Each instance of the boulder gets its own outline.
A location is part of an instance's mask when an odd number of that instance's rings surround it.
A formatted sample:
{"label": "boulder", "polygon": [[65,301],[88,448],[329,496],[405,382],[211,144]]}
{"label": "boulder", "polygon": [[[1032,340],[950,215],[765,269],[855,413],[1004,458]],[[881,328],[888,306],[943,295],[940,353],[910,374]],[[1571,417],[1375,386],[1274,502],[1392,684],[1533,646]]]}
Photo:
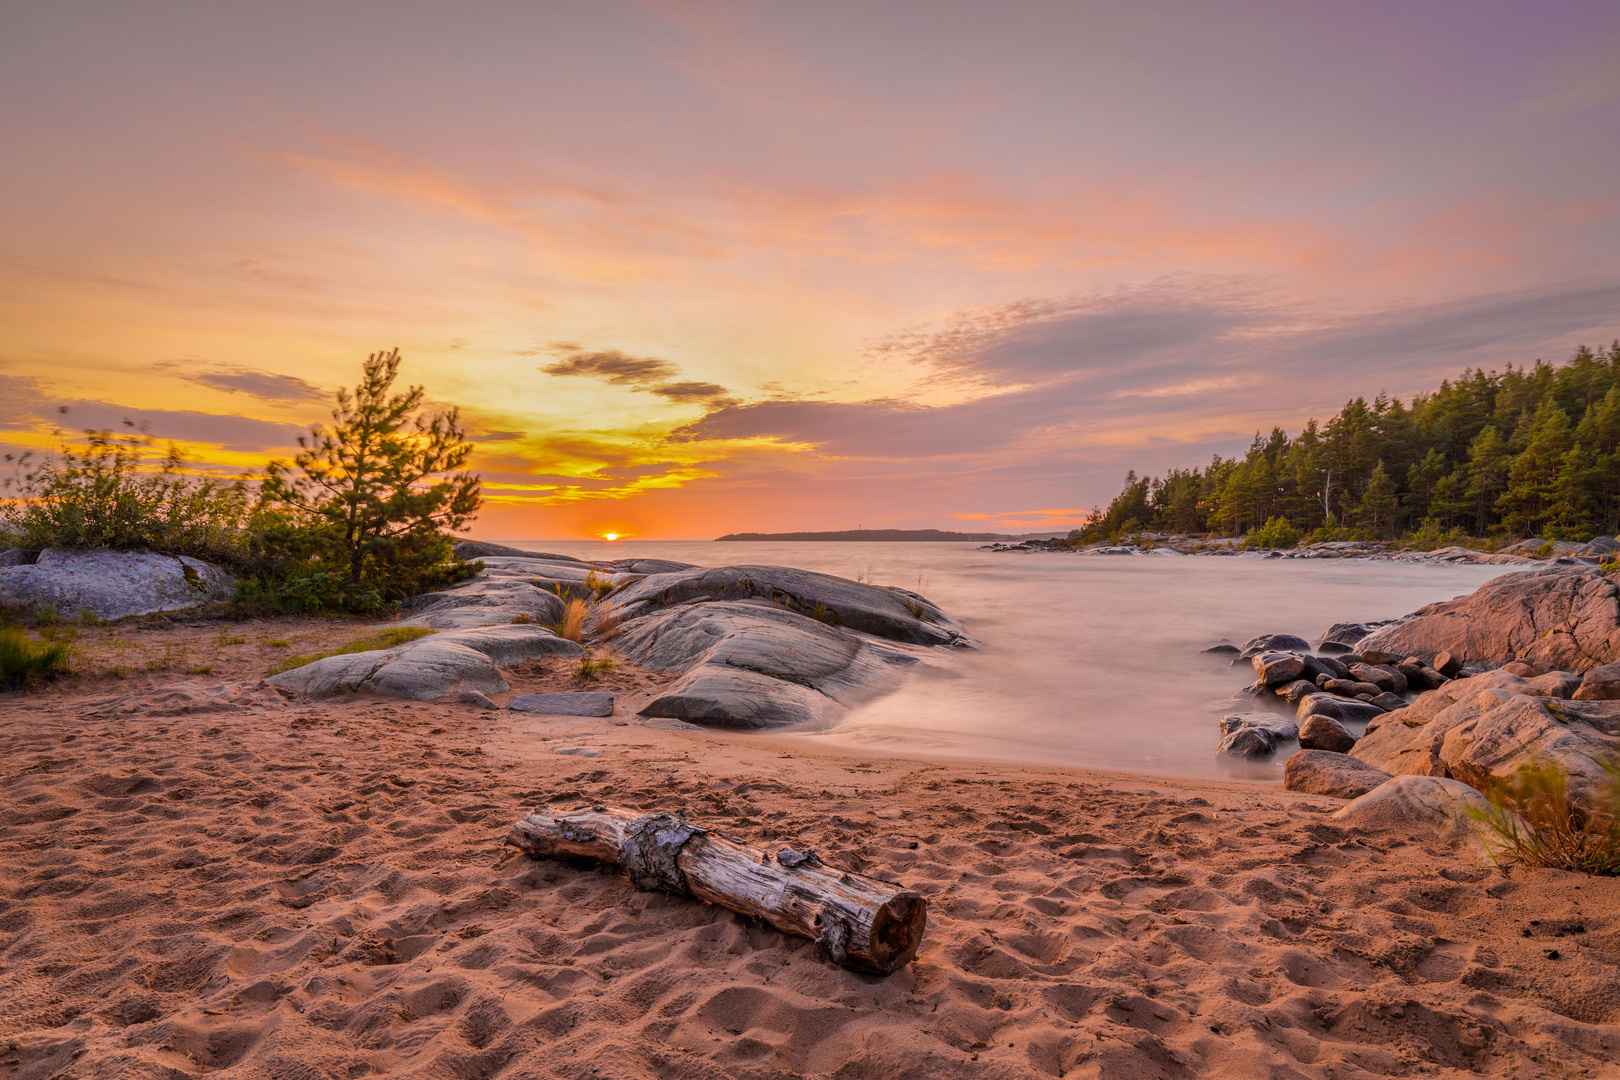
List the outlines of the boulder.
{"label": "boulder", "polygon": [[1579,686],[1571,695],[1574,700],[1593,701],[1620,700],[1620,663],[1612,663],[1593,668],[1586,672]]}
{"label": "boulder", "polygon": [[1324,715],[1344,723],[1364,723],[1384,714],[1384,710],[1371,704],[1354,699],[1326,693],[1309,694],[1299,701],[1295,718],[1302,723],[1311,715]]}
{"label": "boulder", "polygon": [[1448,651],[1443,650],[1436,654],[1432,662],[1433,669],[1448,678],[1454,678],[1463,666],[1462,660]]}
{"label": "boulder", "polygon": [[[1316,648],[1321,651],[1342,652],[1352,648],[1378,628],[1387,625],[1391,620],[1386,621],[1334,624],[1316,641]],[[1326,646],[1337,646],[1332,650]]]}
{"label": "boulder", "polygon": [[[22,549],[12,548],[0,552],[0,568],[33,564],[34,559],[31,553]],[[1234,646],[1233,651],[1237,651]]]}
{"label": "boulder", "polygon": [[1322,749],[1303,749],[1287,758],[1284,769],[1284,787],[1289,790],[1346,799],[1357,798],[1390,779],[1390,774],[1345,754]]}
{"label": "boulder", "polygon": [[975,644],[949,616],[920,595],[898,588],[874,586],[809,571],[773,566],[737,566],[708,570],[701,569],[651,575],[616,589],[609,597],[621,618],[636,619],[655,610],[705,601],[759,600],[839,628],[910,644],[971,646]]}
{"label": "boulder", "polygon": [[1292,705],[1296,703],[1307,694],[1317,692],[1319,688],[1314,683],[1300,679],[1288,684],[1274,688],[1277,695],[1288,701]]}
{"label": "boulder", "polygon": [[1223,643],[1201,650],[1206,654],[1214,654],[1221,655],[1236,656],[1240,651],[1238,647],[1227,643]]}
{"label": "boulder", "polygon": [[1359,651],[1363,662],[1370,665],[1379,666],[1391,665],[1398,659],[1397,655],[1380,649],[1369,647],[1364,642]]}
{"label": "boulder", "polygon": [[1220,721],[1220,729],[1223,734],[1230,734],[1243,727],[1253,727],[1267,731],[1275,741],[1286,741],[1296,738],[1298,734],[1298,726],[1287,718],[1268,713],[1250,713],[1226,714]]}
{"label": "boulder", "polygon": [[1349,676],[1348,666],[1335,657],[1307,655],[1302,658],[1305,664],[1305,677],[1314,681],[1318,676],[1323,675],[1335,679],[1343,679]]}
{"label": "boulder", "polygon": [[1405,679],[1395,670],[1382,665],[1378,666],[1367,663],[1351,665],[1350,671],[1353,678],[1361,683],[1373,685],[1380,691],[1399,693],[1404,691],[1406,687]]}
{"label": "boulder", "polygon": [[417,700],[436,700],[472,692],[486,694],[503,692],[510,688],[497,667],[549,655],[584,656],[582,647],[538,626],[508,625],[443,632],[387,649],[327,657],[267,679],[271,685],[310,697],[365,692]]}
{"label": "boulder", "polygon": [[614,704],[614,694],[606,692],[563,692],[553,693],[520,695],[509,700],[506,707],[510,710],[527,713],[595,717],[604,717],[612,715]]}
{"label": "boulder", "polygon": [[1580,704],[1535,694],[1530,682],[1504,671],[1494,671],[1425,693],[1407,707],[1392,713],[1360,740],[1352,752],[1358,758],[1395,775],[1424,775],[1448,777],[1481,789],[1529,764],[1555,763],[1569,775],[1572,793],[1599,789],[1608,781],[1603,763],[1620,751],[1620,741],[1608,732],[1604,716],[1587,716]]}
{"label": "boulder", "polygon": [[1217,755],[1235,757],[1256,757],[1268,755],[1274,752],[1278,740],[1267,729],[1248,726],[1241,726],[1228,733],[1221,741],[1217,749]]}
{"label": "boulder", "polygon": [[1407,703],[1403,697],[1393,693],[1385,692],[1373,696],[1369,702],[1387,712],[1404,708]]}
{"label": "boulder", "polygon": [[529,550],[491,543],[468,540],[459,540],[454,543],[453,550],[457,557],[464,560],[478,560],[493,556],[528,558],[541,558],[552,561],[559,561],[577,564],[583,567],[591,565],[584,560],[569,556],[534,552]]}
{"label": "boulder", "polygon": [[1298,737],[1301,748],[1346,754],[1358,740],[1338,720],[1319,714],[1313,714],[1306,719],[1299,729]]}
{"label": "boulder", "polygon": [[1427,606],[1398,623],[1379,629],[1361,645],[1404,656],[1433,657],[1442,674],[1455,674],[1439,663],[1441,652],[1463,665],[1496,666],[1519,658],[1547,668],[1577,672],[1620,661],[1620,583],[1593,566],[1555,567],[1501,576],[1460,598]]}
{"label": "boulder", "polygon": [[1620,540],[1615,537],[1597,537],[1578,549],[1574,554],[1585,557],[1599,557],[1612,554],[1620,551]]}
{"label": "boulder", "polygon": [[1299,636],[1287,634],[1267,634],[1251,639],[1243,645],[1241,652],[1243,656],[1248,657],[1264,652],[1308,652],[1311,648],[1311,644]]}
{"label": "boulder", "polygon": [[1331,815],[1331,819],[1345,826],[1379,832],[1393,832],[1405,837],[1446,841],[1479,835],[1484,826],[1476,815],[1491,812],[1491,804],[1478,791],[1459,781],[1439,777],[1407,775],[1386,780]]}
{"label": "boulder", "polygon": [[1295,681],[1304,673],[1305,665],[1302,658],[1291,653],[1275,652],[1266,652],[1251,657],[1251,665],[1258,675],[1260,681],[1269,686],[1275,686]]}
{"label": "boulder", "polygon": [[189,557],[151,553],[98,550],[74,552],[43,549],[34,563],[0,567],[0,605],[25,608],[49,608],[66,619],[85,615],[108,620],[159,612],[181,610],[231,598],[235,577],[228,571]]}
{"label": "boulder", "polygon": [[624,624],[614,645],[619,653],[638,665],[682,677],[641,709],[642,715],[736,728],[773,727],[831,721],[854,705],[885,693],[899,683],[898,669],[919,662],[917,657],[895,646],[767,604],[746,601],[690,604],[645,614]]}

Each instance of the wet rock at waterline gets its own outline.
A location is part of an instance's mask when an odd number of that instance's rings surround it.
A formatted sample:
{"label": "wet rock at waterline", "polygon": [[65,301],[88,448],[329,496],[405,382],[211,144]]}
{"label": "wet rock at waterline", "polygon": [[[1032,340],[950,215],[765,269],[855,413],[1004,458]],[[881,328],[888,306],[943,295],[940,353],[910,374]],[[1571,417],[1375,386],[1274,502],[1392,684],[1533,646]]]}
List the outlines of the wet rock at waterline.
{"label": "wet rock at waterline", "polygon": [[1305,670],[1305,665],[1302,658],[1291,653],[1268,652],[1255,655],[1251,659],[1251,664],[1258,677],[1258,681],[1270,686],[1274,686],[1298,680]]}

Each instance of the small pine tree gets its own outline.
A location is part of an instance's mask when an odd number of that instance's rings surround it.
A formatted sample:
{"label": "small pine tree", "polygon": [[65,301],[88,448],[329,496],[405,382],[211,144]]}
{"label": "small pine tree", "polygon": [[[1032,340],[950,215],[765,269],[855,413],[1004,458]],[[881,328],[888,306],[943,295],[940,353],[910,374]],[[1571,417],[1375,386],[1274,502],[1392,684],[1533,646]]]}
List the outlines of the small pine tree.
{"label": "small pine tree", "polygon": [[[318,425],[298,441],[303,450],[293,460],[298,473],[282,461],[271,462],[261,492],[261,510],[269,519],[268,542],[301,559],[311,557],[327,573],[343,571],[351,584],[375,582],[387,598],[397,598],[460,575],[445,530],[463,529],[481,505],[479,476],[460,470],[472,452],[455,410],[422,416],[423,388],[415,385],[401,394],[390,394],[400,363],[399,350],[369,356],[353,393],[339,389],[330,428]],[[277,530],[277,521],[286,521],[291,527]]]}

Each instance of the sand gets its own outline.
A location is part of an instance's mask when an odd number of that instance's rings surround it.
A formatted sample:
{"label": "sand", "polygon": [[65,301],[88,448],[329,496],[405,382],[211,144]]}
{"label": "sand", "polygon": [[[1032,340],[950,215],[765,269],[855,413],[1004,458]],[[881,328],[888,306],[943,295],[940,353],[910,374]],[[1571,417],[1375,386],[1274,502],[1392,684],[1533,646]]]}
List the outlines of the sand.
{"label": "sand", "polygon": [[[627,715],[657,677],[618,672],[619,714],[606,720],[546,718],[363,697],[297,704],[249,683],[226,693],[180,670],[141,671],[122,680],[82,678],[43,693],[0,697],[0,1077],[348,1077],[385,1073],[439,1077],[1108,1077],[1616,1076],[1620,1048],[1620,881],[1553,871],[1485,868],[1476,853],[1341,829],[1325,819],[1338,802],[1260,786],[1148,780],[1066,770],[837,755],[806,739],[702,733]],[[917,962],[884,979],[829,965],[815,947],[716,907],[633,889],[622,877],[589,866],[535,861],[501,844],[510,824],[529,808],[587,803],[676,810],[749,844],[811,846],[829,862],[912,885],[930,899],[929,926]],[[563,688],[566,671],[530,670],[513,692]]]}

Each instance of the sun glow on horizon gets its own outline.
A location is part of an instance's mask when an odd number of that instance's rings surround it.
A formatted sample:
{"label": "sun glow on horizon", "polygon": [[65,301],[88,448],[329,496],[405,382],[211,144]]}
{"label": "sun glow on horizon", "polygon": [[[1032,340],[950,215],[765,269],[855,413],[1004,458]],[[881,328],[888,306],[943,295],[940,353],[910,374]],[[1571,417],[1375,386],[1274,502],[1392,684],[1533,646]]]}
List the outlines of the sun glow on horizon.
{"label": "sun glow on horizon", "polygon": [[618,533],[611,532],[603,534],[605,540],[610,541],[615,541],[620,538]]}

